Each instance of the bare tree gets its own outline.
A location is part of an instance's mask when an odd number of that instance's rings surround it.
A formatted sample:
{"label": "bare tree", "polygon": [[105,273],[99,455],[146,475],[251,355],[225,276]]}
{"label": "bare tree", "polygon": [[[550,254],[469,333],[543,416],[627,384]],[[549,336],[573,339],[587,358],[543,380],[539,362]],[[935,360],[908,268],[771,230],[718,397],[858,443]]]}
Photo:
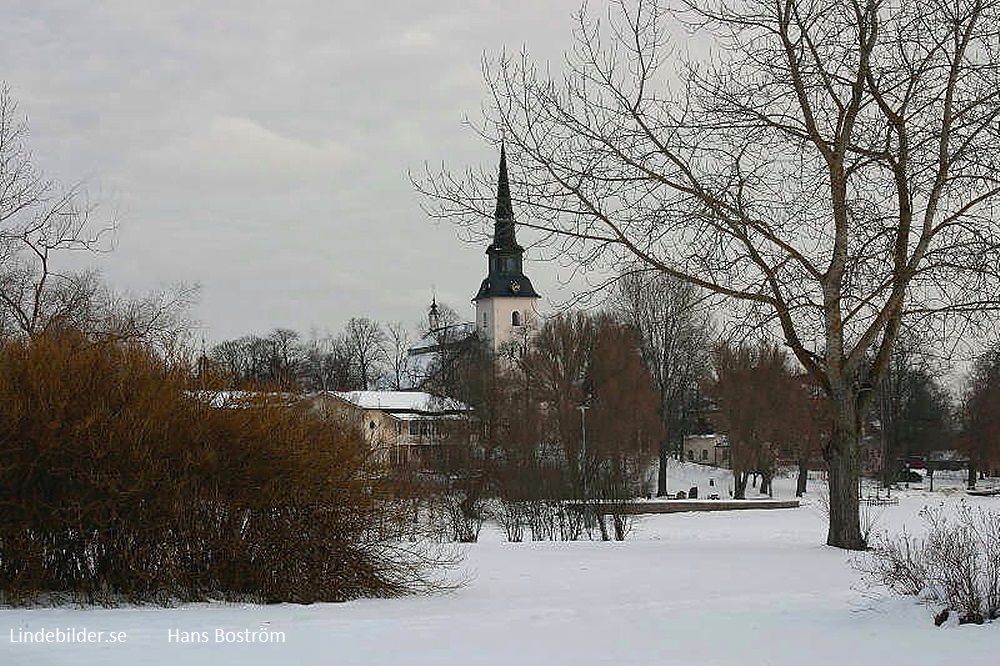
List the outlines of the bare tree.
{"label": "bare tree", "polygon": [[0,84],[0,329],[4,332],[34,333],[79,311],[81,299],[91,302],[94,282],[91,277],[58,272],[56,259],[59,253],[98,250],[103,236],[113,228],[113,222],[95,225],[92,219],[96,206],[88,200],[86,191],[80,183],[65,187],[47,177],[35,164],[27,143],[29,135],[27,123],[6,85]]}
{"label": "bare tree", "polygon": [[625,272],[616,284],[616,308],[625,322],[636,331],[640,339],[643,359],[659,393],[659,408],[665,435],[660,445],[657,487],[657,496],[664,496],[667,492],[666,468],[669,453],[681,450],[684,436],[691,433],[700,415],[700,385],[707,379],[711,369],[711,351],[709,317],[698,289],[692,285],[659,272],[638,270]]}
{"label": "bare tree", "polygon": [[297,385],[302,355],[301,346],[299,342],[300,336],[298,332],[283,328],[275,328],[267,338],[270,348],[270,352],[268,373],[272,381],[283,390],[289,390]]}
{"label": "bare tree", "polygon": [[827,402],[822,390],[810,375],[800,372],[792,372],[782,378],[778,386],[774,388],[780,395],[781,408],[778,425],[779,430],[778,439],[781,446],[780,452],[796,461],[798,470],[795,496],[800,497],[807,492],[808,474],[811,465],[821,452],[823,446],[828,439],[830,429]]}
{"label": "bare tree", "polygon": [[[629,259],[728,299],[742,322],[773,329],[828,396],[832,429],[824,450],[831,485],[828,544],[853,550],[865,547],[858,514],[859,432],[904,321],[935,316],[950,340],[961,340],[967,324],[984,323],[983,314],[997,310],[1000,170],[1000,59],[996,39],[1000,26],[997,3],[986,0],[904,0],[687,2],[677,11],[656,0],[619,0],[602,22],[580,11],[576,43],[559,74],[537,66],[526,56],[502,56],[485,71],[491,102],[484,134],[504,133],[512,177],[510,190],[527,215],[521,222],[585,268],[606,266]],[[477,225],[489,217],[491,177],[486,173],[460,178],[445,172],[418,185],[434,201],[431,213]],[[702,61],[670,57],[668,31],[682,25],[695,28],[717,55]],[[665,66],[674,59],[679,63],[673,85]]]}
{"label": "bare tree", "polygon": [[963,406],[964,418],[961,441],[970,459],[969,463],[968,484],[969,488],[974,488],[979,475],[988,472],[1000,475],[1000,345],[995,345],[979,357],[970,373]]}
{"label": "bare tree", "polygon": [[307,355],[310,348],[299,343],[299,334],[293,330],[278,328],[265,337],[250,335],[218,344],[211,349],[208,356],[210,362],[229,376],[234,386],[265,385],[286,391],[299,387],[300,379],[308,374],[306,366],[311,359]]}
{"label": "bare tree", "polygon": [[718,427],[727,434],[730,446],[730,462],[734,479],[733,498],[744,499],[751,473],[760,473],[771,462],[772,428],[775,417],[776,395],[766,390],[772,379],[784,369],[785,360],[780,350],[768,345],[741,345],[719,344],[715,350],[713,362],[715,376],[706,389],[718,407],[715,419]]}
{"label": "bare tree", "polygon": [[380,323],[367,318],[351,318],[348,322],[343,333],[343,342],[357,370],[359,384],[358,388],[363,390],[372,388],[381,375],[382,367],[386,358],[385,341],[385,334]]}
{"label": "bare tree", "polygon": [[413,342],[409,331],[402,322],[390,322],[386,327],[387,336],[386,355],[388,363],[387,380],[390,389],[397,391],[412,387],[412,378],[407,376],[407,364],[410,346]]}
{"label": "bare tree", "polygon": [[933,450],[950,448],[952,437],[952,408],[950,395],[937,378],[946,374],[948,369],[933,357],[926,341],[904,331],[892,354],[888,368],[877,388],[876,408],[883,444],[883,456],[882,483],[886,488],[896,481],[901,467],[901,460],[914,455],[926,455]]}

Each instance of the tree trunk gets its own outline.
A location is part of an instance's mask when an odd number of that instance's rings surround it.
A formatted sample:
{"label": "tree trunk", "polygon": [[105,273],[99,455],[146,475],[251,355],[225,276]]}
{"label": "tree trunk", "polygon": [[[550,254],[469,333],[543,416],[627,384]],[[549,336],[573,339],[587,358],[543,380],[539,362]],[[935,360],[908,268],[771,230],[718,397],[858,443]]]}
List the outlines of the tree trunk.
{"label": "tree trunk", "polygon": [[657,483],[657,497],[665,497],[667,494],[667,466],[669,455],[669,445],[667,440],[663,439],[660,444],[659,453],[659,459]]}
{"label": "tree trunk", "polygon": [[823,451],[828,468],[829,488],[829,527],[827,545],[852,550],[863,550],[867,546],[860,531],[858,486],[860,473],[859,455],[860,421],[857,414],[856,397],[847,390],[839,398],[830,400],[833,413],[831,438]]}
{"label": "tree trunk", "polygon": [[801,457],[798,462],[798,474],[796,488],[796,497],[801,497],[805,494],[807,489],[808,469],[808,459],[805,457]]}
{"label": "tree trunk", "polygon": [[976,467],[974,462],[970,456],[969,466],[968,468],[967,485],[968,489],[974,489],[976,485],[977,478]]}
{"label": "tree trunk", "polygon": [[768,495],[769,497],[773,497],[773,493],[772,484],[773,474],[769,472],[762,472],[761,476],[760,495]]}
{"label": "tree trunk", "polygon": [[734,492],[733,499],[745,499],[746,488],[749,477],[749,473],[739,470],[733,470],[734,478]]}

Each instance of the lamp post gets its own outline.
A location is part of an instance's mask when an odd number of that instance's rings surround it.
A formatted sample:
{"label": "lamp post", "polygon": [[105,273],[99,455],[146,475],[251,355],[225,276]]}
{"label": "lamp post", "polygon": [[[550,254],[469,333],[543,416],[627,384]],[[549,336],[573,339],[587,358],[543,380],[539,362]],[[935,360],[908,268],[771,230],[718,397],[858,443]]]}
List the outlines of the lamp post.
{"label": "lamp post", "polygon": [[583,498],[585,505],[588,499],[587,488],[587,471],[586,467],[587,461],[586,419],[586,411],[589,407],[588,403],[584,402],[577,406],[581,414],[581,431],[582,435],[581,446],[581,477]]}

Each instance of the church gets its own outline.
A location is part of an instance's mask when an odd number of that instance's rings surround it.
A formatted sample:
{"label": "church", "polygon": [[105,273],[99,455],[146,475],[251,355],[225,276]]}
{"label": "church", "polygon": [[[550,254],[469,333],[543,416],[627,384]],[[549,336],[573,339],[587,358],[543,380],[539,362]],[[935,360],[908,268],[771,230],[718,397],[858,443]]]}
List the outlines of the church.
{"label": "church", "polygon": [[472,300],[475,306],[475,322],[443,324],[436,300],[432,300],[428,316],[428,332],[408,350],[407,373],[412,387],[419,388],[428,382],[437,362],[452,349],[468,343],[473,336],[484,344],[489,352],[495,356],[501,354],[505,345],[528,334],[538,322],[537,302],[541,299],[523,269],[524,248],[517,244],[505,149],[501,144],[494,223],[493,238],[485,253],[487,257],[487,274]]}

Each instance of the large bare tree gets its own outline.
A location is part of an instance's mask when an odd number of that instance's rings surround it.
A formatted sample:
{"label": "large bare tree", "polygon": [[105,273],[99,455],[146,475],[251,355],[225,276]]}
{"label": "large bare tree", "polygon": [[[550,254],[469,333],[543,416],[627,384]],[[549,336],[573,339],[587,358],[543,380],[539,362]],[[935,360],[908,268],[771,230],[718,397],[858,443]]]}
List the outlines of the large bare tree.
{"label": "large bare tree", "polygon": [[[632,259],[725,298],[739,310],[740,320],[773,329],[829,397],[832,433],[824,449],[830,481],[829,545],[853,549],[865,547],[858,519],[859,436],[861,420],[884,373],[903,321],[931,317],[952,340],[997,307],[998,265],[997,219],[1000,71],[998,6],[989,0],[768,0],[684,2],[675,10],[656,0],[621,0],[600,20],[580,11],[575,43],[561,71],[535,65],[527,55],[501,56],[485,68],[490,99],[483,134],[504,133],[511,170],[511,192],[523,214],[519,221],[586,267],[605,267]],[[429,176],[419,187],[431,197],[431,213],[478,225],[489,218],[491,175],[472,173],[467,178],[445,173]],[[712,56],[684,56],[668,42],[683,26],[695,31],[691,42]]]}
{"label": "large bare tree", "polygon": [[711,369],[711,350],[709,313],[700,290],[692,285],[657,271],[641,270],[624,270],[616,284],[615,308],[621,318],[638,334],[644,362],[659,392],[660,416],[665,432],[660,445],[656,495],[667,495],[667,463],[670,453],[682,450],[684,436],[693,432],[701,415],[700,384],[707,379]]}
{"label": "large bare tree", "polygon": [[79,183],[65,187],[45,175],[35,162],[28,146],[28,125],[8,87],[0,82],[0,333],[36,333],[53,324],[64,325],[78,316],[82,305],[92,303],[95,283],[93,276],[62,273],[55,259],[62,253],[83,250],[96,251],[103,236],[114,227],[113,222],[95,224],[93,217],[95,207],[88,199],[84,187]]}

